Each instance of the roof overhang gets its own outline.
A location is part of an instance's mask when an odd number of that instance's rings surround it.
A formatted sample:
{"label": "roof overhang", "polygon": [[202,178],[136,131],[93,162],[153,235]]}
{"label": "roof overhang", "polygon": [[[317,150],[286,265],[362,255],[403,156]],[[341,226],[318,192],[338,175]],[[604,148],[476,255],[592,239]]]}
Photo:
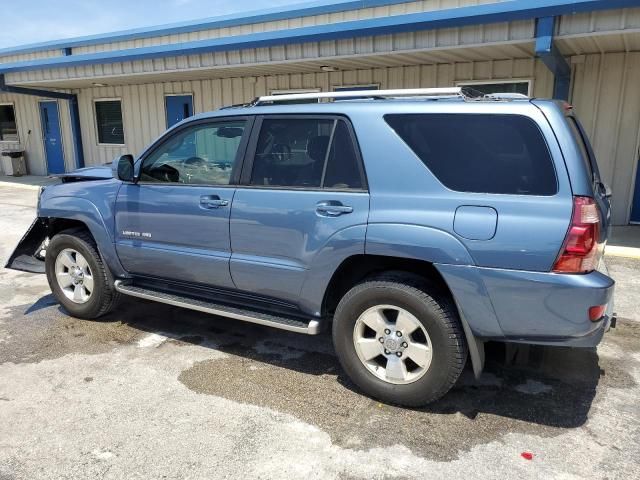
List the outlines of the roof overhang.
{"label": "roof overhang", "polygon": [[256,48],[363,37],[448,28],[558,16],[590,11],[640,6],[640,0],[510,0],[501,2],[473,6],[336,23],[203,40],[85,54],[61,56],[12,63],[0,64],[0,73],[11,73],[46,69],[147,60],[166,57],[185,56],[204,53],[233,51]]}

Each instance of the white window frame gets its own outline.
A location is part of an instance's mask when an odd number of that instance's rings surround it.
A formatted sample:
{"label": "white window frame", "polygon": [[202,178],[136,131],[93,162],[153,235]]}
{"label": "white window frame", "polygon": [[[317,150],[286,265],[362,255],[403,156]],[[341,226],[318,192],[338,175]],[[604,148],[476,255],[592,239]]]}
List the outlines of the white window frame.
{"label": "white window frame", "polygon": [[17,116],[15,104],[14,102],[0,102],[0,106],[6,106],[8,105],[12,107],[14,113],[14,117],[16,126],[16,131],[17,139],[15,140],[4,140],[0,139],[0,143],[5,144],[15,144],[15,143],[19,144],[20,142],[20,134],[18,126]]}
{"label": "white window frame", "polygon": [[[314,93],[321,92],[321,88],[301,88],[299,89],[276,89],[270,91],[270,95],[280,95],[293,94]],[[317,99],[318,104],[320,101],[320,99]]]}
{"label": "white window frame", "polygon": [[[123,102],[121,97],[112,97],[108,98],[93,98],[93,112],[94,128],[94,132],[96,136],[96,145],[102,147],[126,147],[126,138],[124,117]],[[97,114],[96,103],[106,101],[119,101],[121,108],[122,123],[124,143],[120,144],[110,143],[100,143],[97,125],[98,123],[97,118]]]}
{"label": "white window frame", "polygon": [[332,86],[331,88],[333,92],[340,91],[349,91],[347,90],[340,90],[338,89],[359,88],[366,88],[375,90],[379,90],[381,87],[381,83],[367,83],[363,84],[337,84]]}
{"label": "white window frame", "polygon": [[528,92],[527,94],[530,98],[533,94],[534,80],[533,78],[513,78],[511,79],[502,79],[494,80],[496,79],[480,80],[459,81],[454,84],[459,87],[467,86],[472,87],[475,85],[498,85],[505,84],[524,83],[528,83]]}

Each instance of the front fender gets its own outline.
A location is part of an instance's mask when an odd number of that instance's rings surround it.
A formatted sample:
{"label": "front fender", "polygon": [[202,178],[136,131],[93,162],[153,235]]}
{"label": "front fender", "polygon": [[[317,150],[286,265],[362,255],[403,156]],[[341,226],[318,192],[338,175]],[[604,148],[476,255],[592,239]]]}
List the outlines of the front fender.
{"label": "front fender", "polygon": [[92,202],[86,199],[82,198],[67,196],[48,197],[40,203],[39,214],[40,217],[76,220],[85,224],[95,240],[99,251],[114,276],[120,277],[127,275],[120,263],[117,256],[113,239],[113,229],[108,227],[97,206]]}

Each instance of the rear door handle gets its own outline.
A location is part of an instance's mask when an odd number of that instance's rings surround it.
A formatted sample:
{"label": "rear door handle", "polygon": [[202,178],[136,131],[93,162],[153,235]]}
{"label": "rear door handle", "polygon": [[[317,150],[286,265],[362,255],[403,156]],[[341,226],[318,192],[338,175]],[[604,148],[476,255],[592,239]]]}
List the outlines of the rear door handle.
{"label": "rear door handle", "polygon": [[225,199],[220,199],[219,195],[211,195],[207,196],[200,196],[200,204],[201,208],[214,209],[228,206],[229,201]]}
{"label": "rear door handle", "polygon": [[344,214],[348,214],[353,212],[353,207],[344,205],[340,201],[323,201],[316,204],[316,211],[320,216],[336,217]]}

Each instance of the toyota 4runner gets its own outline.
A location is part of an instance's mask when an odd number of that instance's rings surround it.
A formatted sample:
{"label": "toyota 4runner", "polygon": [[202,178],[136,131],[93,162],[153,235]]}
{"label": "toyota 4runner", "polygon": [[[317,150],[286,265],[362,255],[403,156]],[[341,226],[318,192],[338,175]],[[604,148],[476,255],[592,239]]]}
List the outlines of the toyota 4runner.
{"label": "toyota 4runner", "polygon": [[456,381],[469,357],[476,376],[482,371],[486,340],[581,347],[595,347],[615,319],[611,313],[614,284],[601,263],[610,218],[609,191],[601,181],[594,154],[583,129],[567,103],[508,95],[475,96],[458,88],[302,94],[262,97],[250,104],[197,115],[169,129],[136,159],[127,154],[115,160],[111,167],[90,167],[62,175],[62,183],[40,191],[36,220],[8,261],[11,268],[46,273],[52,291],[64,309],[77,318],[93,319],[108,313],[122,294],[302,333],[317,334],[331,324],[335,350],[342,367],[357,386],[376,399],[408,406],[424,405],[444,395]]}

